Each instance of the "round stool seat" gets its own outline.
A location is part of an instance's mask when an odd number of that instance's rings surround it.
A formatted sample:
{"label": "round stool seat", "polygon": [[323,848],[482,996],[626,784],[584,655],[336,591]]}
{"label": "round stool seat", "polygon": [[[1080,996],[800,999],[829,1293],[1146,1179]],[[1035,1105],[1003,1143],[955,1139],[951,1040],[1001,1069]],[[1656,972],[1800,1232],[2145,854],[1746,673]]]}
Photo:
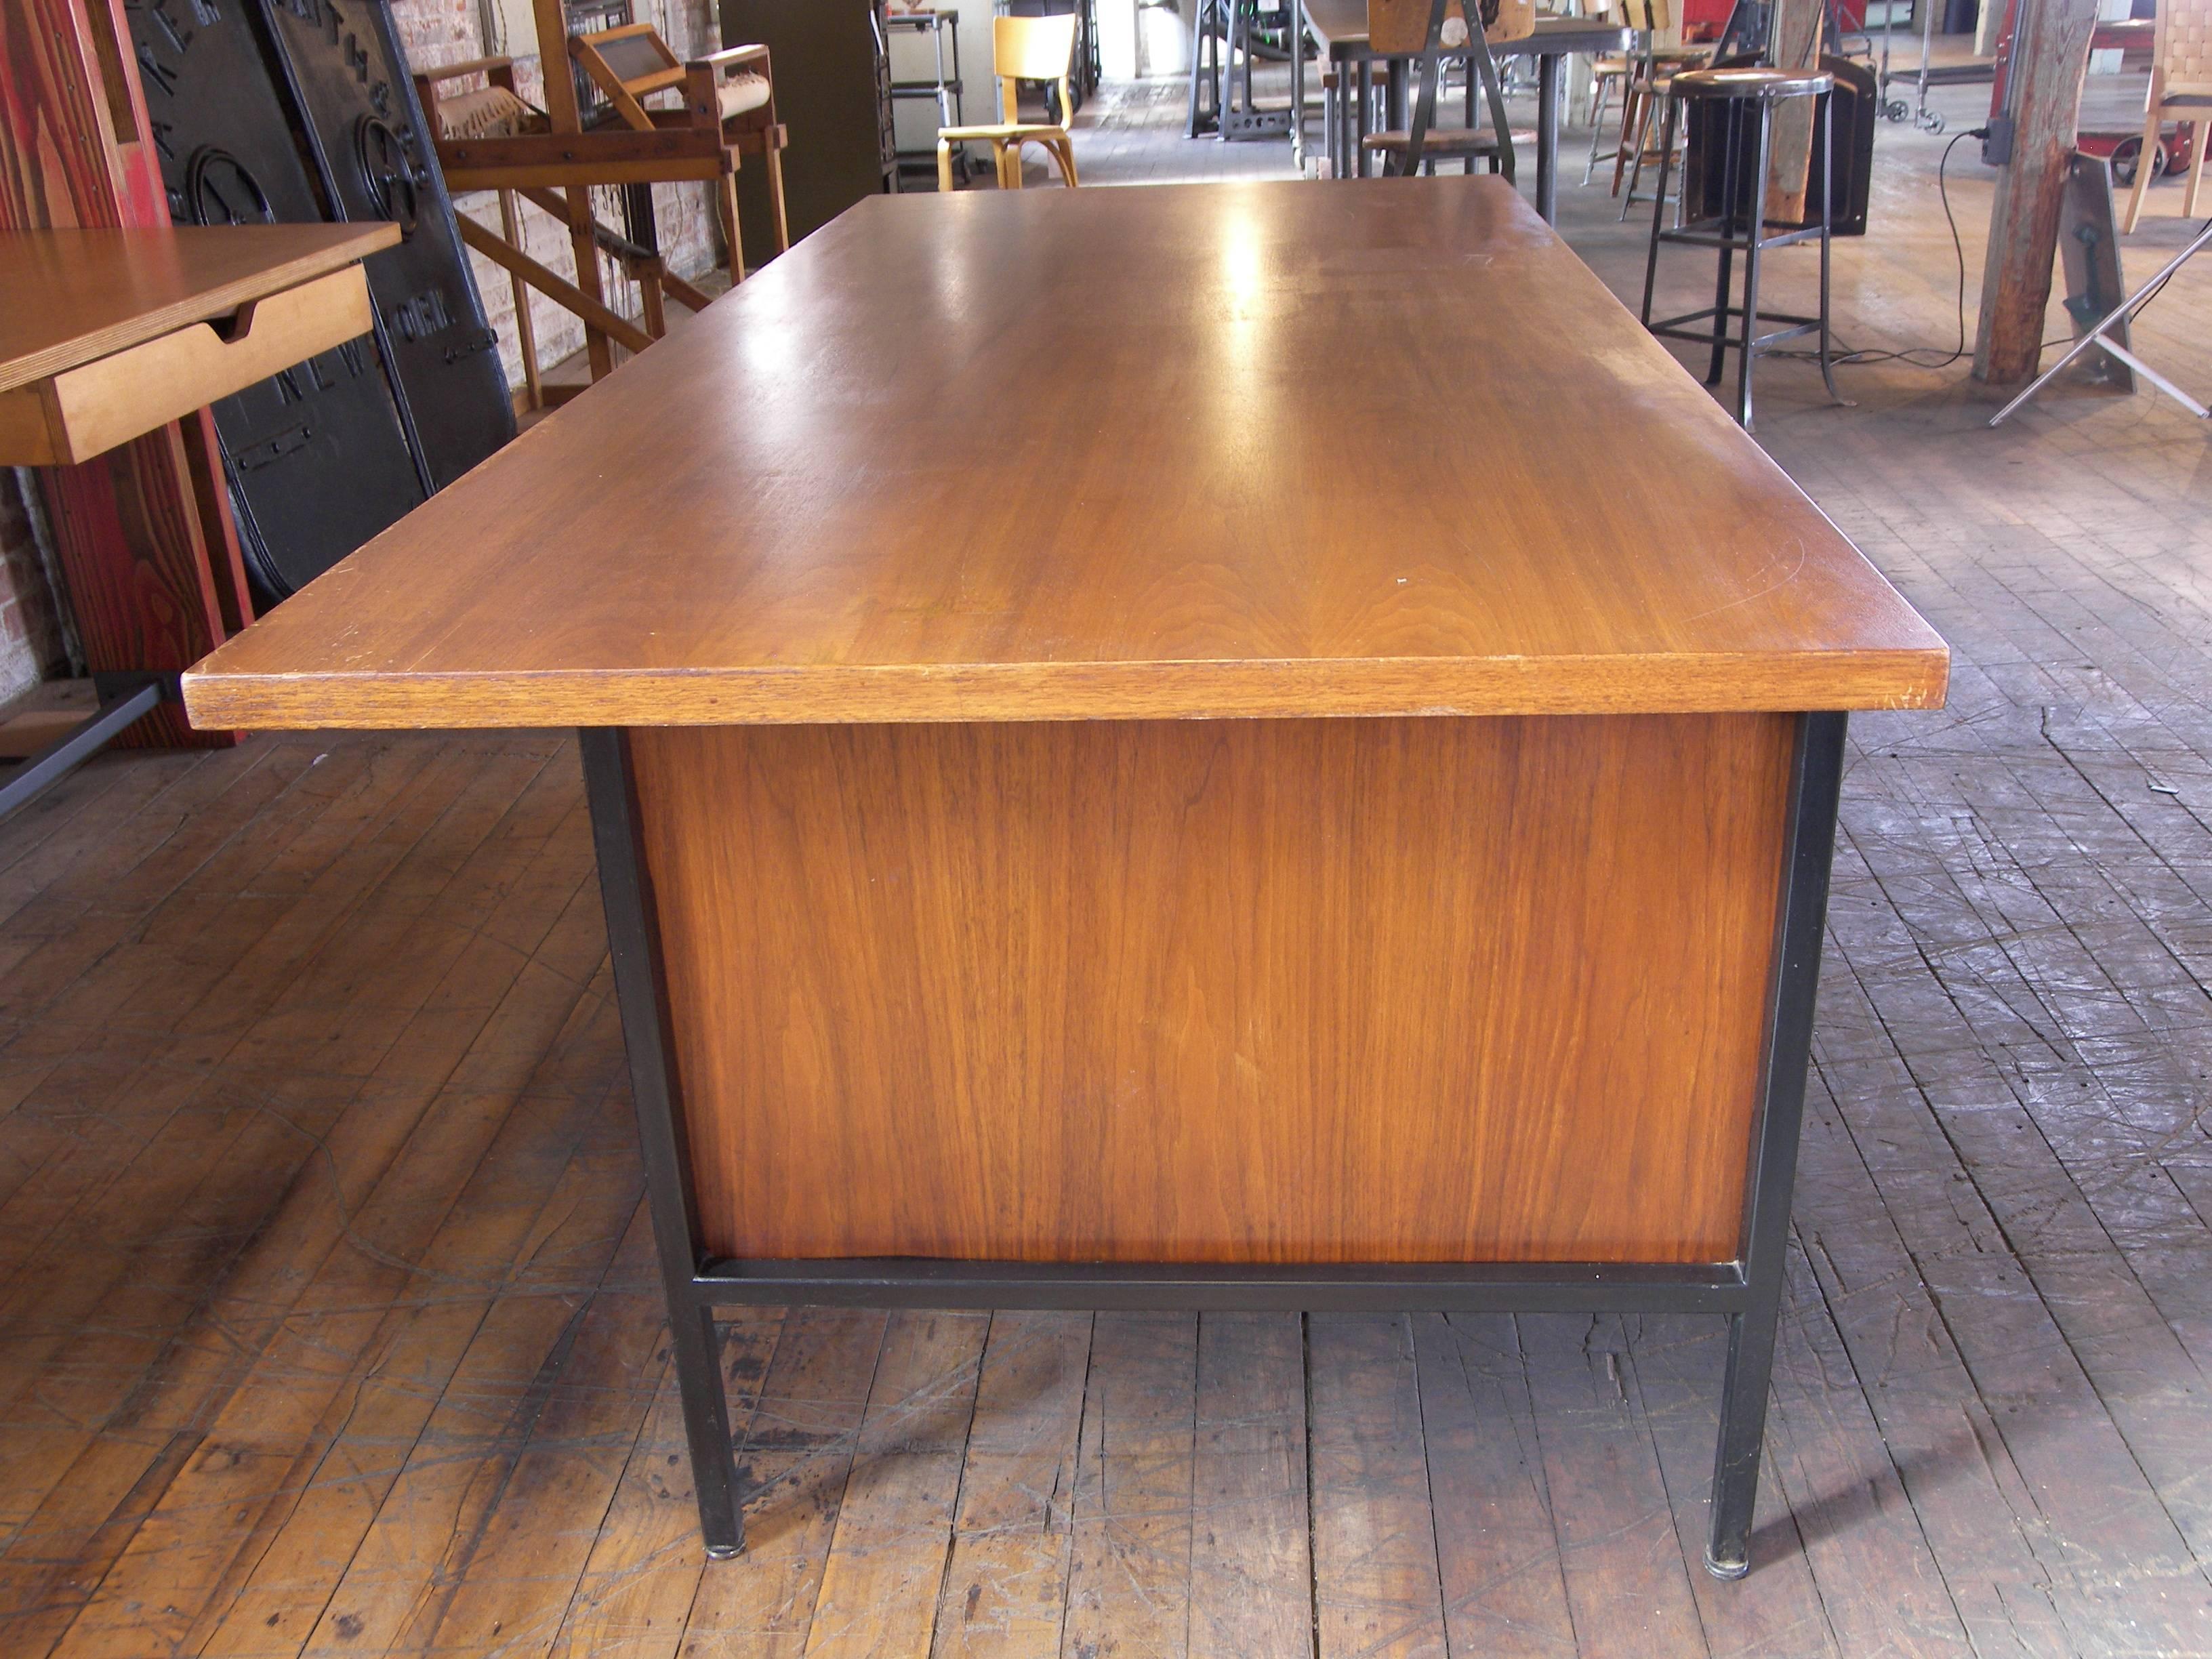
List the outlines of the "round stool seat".
{"label": "round stool seat", "polygon": [[1771,100],[1826,94],[1833,88],[1833,75],[1822,71],[1800,71],[1759,66],[1684,70],[1673,75],[1669,89],[1673,96],[1687,99],[1751,100]]}

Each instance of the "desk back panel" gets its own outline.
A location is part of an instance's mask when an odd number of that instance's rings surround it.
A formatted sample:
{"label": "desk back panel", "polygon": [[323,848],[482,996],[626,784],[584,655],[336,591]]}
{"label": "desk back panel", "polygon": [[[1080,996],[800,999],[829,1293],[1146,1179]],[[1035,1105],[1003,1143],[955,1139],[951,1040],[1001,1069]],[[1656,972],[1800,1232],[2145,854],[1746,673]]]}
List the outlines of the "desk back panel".
{"label": "desk back panel", "polygon": [[743,1256],[909,1255],[1016,1260],[1714,1261],[1736,1256],[1778,899],[1791,719],[1779,714],[637,729],[631,742],[707,1247]]}

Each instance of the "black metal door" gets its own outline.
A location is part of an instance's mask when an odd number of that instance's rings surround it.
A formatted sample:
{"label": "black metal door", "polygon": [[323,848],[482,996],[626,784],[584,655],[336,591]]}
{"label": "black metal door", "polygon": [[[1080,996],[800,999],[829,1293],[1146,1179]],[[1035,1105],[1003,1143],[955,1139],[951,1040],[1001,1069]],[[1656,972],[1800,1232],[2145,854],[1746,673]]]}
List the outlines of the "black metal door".
{"label": "black metal door", "polygon": [[278,64],[301,112],[302,131],[339,218],[353,221],[391,220],[402,227],[403,241],[366,261],[371,294],[400,397],[400,412],[416,441],[432,489],[443,488],[514,436],[514,417],[495,334],[486,321],[407,68],[383,0],[257,0],[276,46]]}
{"label": "black metal door", "polygon": [[[284,598],[423,501],[425,495],[385,371],[368,336],[304,362],[213,405],[246,568],[266,599]],[[145,0],[128,10],[172,216],[177,223],[320,222],[328,217],[242,0]]]}

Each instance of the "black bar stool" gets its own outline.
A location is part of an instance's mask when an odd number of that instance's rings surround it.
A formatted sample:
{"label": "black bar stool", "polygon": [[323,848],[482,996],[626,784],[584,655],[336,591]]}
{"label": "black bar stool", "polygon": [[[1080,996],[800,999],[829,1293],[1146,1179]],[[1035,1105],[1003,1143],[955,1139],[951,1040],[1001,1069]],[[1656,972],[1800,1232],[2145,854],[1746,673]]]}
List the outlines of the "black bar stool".
{"label": "black bar stool", "polygon": [[[1835,178],[1832,74],[1747,66],[1678,71],[1668,87],[1660,177],[1640,318],[1652,333],[1663,337],[1710,342],[1712,354],[1706,385],[1720,381],[1726,351],[1732,343],[1740,352],[1736,418],[1747,431],[1753,428],[1753,366],[1756,358],[1789,339],[1815,333],[1821,373],[1832,401],[1848,406],[1833,382],[1829,324],[1831,252],[1830,181]],[[1768,234],[1766,204],[1772,114],[1777,104],[1796,98],[1813,98],[1815,143],[1826,146],[1818,220]],[[1809,318],[1769,312],[1765,319],[1787,326],[1759,333],[1760,263],[1764,251],[1816,238],[1820,253],[1819,315]],[[1702,172],[1720,171],[1718,211],[1692,216],[1686,206],[1675,228],[1663,224],[1677,122],[1693,100],[1717,105],[1700,146]],[[1683,243],[1719,250],[1715,307],[1652,323],[1651,310],[1660,243]],[[1733,256],[1739,249],[1746,255],[1742,305],[1730,305]],[[1744,172],[1745,122],[1755,119],[1755,162]],[[1741,317],[1741,336],[1731,341],[1729,325]],[[1715,200],[1710,189],[1700,187],[1701,207]],[[1690,194],[1686,161],[1683,194]]]}

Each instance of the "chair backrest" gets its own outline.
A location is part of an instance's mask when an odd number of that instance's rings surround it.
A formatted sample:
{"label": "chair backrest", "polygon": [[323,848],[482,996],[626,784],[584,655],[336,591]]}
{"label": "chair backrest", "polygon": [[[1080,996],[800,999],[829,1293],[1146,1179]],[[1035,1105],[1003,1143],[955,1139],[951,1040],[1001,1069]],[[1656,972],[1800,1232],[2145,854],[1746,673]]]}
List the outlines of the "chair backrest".
{"label": "chair backrest", "polygon": [[1670,0],[1609,0],[1607,21],[1639,33],[1654,33],[1669,29],[1674,23]]}
{"label": "chair backrest", "polygon": [[1018,83],[1021,81],[1047,81],[1055,85],[1060,123],[1064,126],[1071,118],[1073,105],[1070,82],[1078,17],[1073,14],[1036,17],[1003,15],[994,18],[994,58],[1000,94],[1003,120],[1018,120]]}
{"label": "chair backrest", "polygon": [[[1368,0],[1369,42],[1371,49],[1379,53],[1407,54],[1425,52],[1433,9],[1432,0]],[[1534,33],[1535,0],[1492,0],[1482,8],[1485,39],[1492,45],[1527,38]],[[1456,50],[1468,38],[1460,33],[1468,21],[1463,0],[1449,0],[1443,45],[1446,50]]]}
{"label": "chair backrest", "polygon": [[[2159,0],[2155,27],[2154,62],[2161,73],[2166,93],[2212,87],[2212,0]],[[2199,122],[2197,143],[2203,144],[2204,123]]]}
{"label": "chair backrest", "polygon": [[1062,15],[1030,17],[1000,16],[994,19],[994,73],[1001,78],[1036,81],[1056,81],[1066,78],[1071,70],[1078,19],[1073,13]]}
{"label": "chair backrest", "polygon": [[650,24],[634,24],[570,37],[568,44],[570,54],[605,95],[627,125],[641,131],[653,131],[654,125],[641,102],[643,98],[684,83],[686,73],[681,61]]}

